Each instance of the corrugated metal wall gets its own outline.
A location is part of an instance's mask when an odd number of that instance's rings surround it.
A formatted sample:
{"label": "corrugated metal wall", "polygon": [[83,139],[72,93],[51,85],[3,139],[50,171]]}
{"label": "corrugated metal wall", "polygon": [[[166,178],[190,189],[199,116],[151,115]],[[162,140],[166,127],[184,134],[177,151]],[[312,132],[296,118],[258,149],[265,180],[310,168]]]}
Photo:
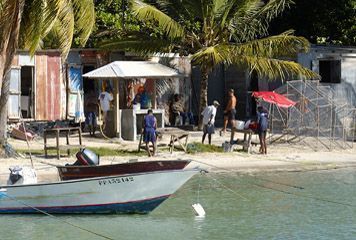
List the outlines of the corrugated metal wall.
{"label": "corrugated metal wall", "polygon": [[47,85],[46,89],[47,95],[47,104],[46,108],[47,110],[47,114],[46,119],[51,120],[56,120],[61,118],[61,85],[60,66],[61,62],[60,57],[58,54],[49,53],[47,57]]}
{"label": "corrugated metal wall", "polygon": [[35,75],[36,83],[35,100],[36,104],[35,119],[38,120],[46,120],[46,97],[47,71],[46,72],[47,66],[47,56],[45,55],[36,55],[35,58]]}
{"label": "corrugated metal wall", "polygon": [[35,58],[36,86],[36,93],[35,97],[36,101],[36,107],[35,120],[52,120],[63,119],[62,108],[62,94],[63,86],[62,88],[61,63],[61,58],[59,53],[54,53],[50,53],[36,54]]}

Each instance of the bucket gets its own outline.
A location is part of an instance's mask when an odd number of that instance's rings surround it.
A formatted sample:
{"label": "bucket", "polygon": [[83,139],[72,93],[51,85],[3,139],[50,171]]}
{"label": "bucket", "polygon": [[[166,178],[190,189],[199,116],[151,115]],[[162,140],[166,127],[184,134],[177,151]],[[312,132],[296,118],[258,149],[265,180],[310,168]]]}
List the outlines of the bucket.
{"label": "bucket", "polygon": [[222,142],[222,147],[225,153],[226,152],[232,152],[233,150],[233,145],[231,144],[227,141],[226,140],[223,144]]}
{"label": "bucket", "polygon": [[237,120],[236,123],[236,127],[235,125],[236,129],[241,130],[243,130],[245,125],[245,123],[246,122],[242,121]]}

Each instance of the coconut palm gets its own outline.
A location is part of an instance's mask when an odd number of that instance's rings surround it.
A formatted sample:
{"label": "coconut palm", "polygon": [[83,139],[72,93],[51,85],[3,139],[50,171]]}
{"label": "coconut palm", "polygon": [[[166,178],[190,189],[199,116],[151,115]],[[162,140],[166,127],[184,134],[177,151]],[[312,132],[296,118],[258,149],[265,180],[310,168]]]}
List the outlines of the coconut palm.
{"label": "coconut palm", "polygon": [[255,72],[261,77],[286,79],[289,75],[298,76],[302,75],[307,78],[314,78],[318,75],[292,61],[282,60],[289,56],[294,55],[299,51],[306,51],[310,45],[305,38],[293,36],[293,31],[287,31],[276,36],[268,36],[268,26],[269,22],[291,4],[292,0],[169,0],[156,0],[152,5],[139,0],[131,0],[130,6],[136,17],[143,22],[145,31],[148,25],[155,25],[159,30],[155,29],[151,32],[143,31],[129,32],[125,38],[117,39],[103,45],[106,47],[126,49],[142,53],[173,52],[183,55],[191,55],[192,64],[199,65],[202,73],[200,99],[200,111],[207,105],[208,75],[216,65],[223,64],[228,65],[233,64]]}
{"label": "coconut palm", "polygon": [[7,102],[9,94],[9,78],[5,78],[10,69],[14,55],[18,46],[24,49],[30,50],[30,54],[34,54],[35,50],[39,48],[44,37],[50,33],[58,39],[59,47],[63,53],[63,58],[67,55],[72,42],[74,31],[83,45],[88,38],[90,34],[95,21],[94,5],[93,0],[0,0],[0,82],[1,86],[0,105],[0,145],[4,144],[6,140],[7,106]]}

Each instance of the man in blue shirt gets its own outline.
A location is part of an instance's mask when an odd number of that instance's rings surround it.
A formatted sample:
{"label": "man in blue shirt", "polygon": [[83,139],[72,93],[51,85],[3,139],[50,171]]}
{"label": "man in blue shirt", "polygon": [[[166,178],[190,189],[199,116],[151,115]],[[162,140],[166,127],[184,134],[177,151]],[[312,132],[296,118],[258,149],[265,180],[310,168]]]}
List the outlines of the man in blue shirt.
{"label": "man in blue shirt", "polygon": [[[149,157],[154,156],[156,152],[156,134],[157,120],[155,116],[153,115],[153,111],[150,109],[149,108],[147,115],[144,117],[143,126],[144,141],[146,144],[146,149]],[[149,148],[149,142],[151,142],[153,146],[153,152],[151,155],[151,152]]]}
{"label": "man in blue shirt", "polygon": [[265,109],[261,106],[260,105],[257,109],[257,119],[258,129],[257,127],[260,143],[261,147],[260,148],[260,153],[263,154],[267,154],[266,137],[267,130],[268,126],[268,113],[266,109]]}

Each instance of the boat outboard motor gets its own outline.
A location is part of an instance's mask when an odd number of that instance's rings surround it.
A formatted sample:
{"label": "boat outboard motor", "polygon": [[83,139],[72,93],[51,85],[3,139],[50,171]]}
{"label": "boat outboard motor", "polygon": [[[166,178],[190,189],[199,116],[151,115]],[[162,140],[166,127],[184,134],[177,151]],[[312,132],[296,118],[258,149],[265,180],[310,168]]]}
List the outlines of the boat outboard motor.
{"label": "boat outboard motor", "polygon": [[16,167],[11,167],[9,168],[10,172],[10,174],[9,178],[7,182],[8,185],[13,185],[30,184],[37,183],[37,176],[33,168],[26,167],[14,166]]}
{"label": "boat outboard motor", "polygon": [[90,150],[84,148],[84,149],[81,150],[76,154],[77,160],[73,165],[77,166],[80,165],[99,165],[100,157]]}
{"label": "boat outboard motor", "polygon": [[10,171],[10,175],[8,181],[8,185],[12,185],[19,181],[19,180],[23,178],[22,175],[22,168],[18,166],[14,167],[10,167],[9,169]]}

